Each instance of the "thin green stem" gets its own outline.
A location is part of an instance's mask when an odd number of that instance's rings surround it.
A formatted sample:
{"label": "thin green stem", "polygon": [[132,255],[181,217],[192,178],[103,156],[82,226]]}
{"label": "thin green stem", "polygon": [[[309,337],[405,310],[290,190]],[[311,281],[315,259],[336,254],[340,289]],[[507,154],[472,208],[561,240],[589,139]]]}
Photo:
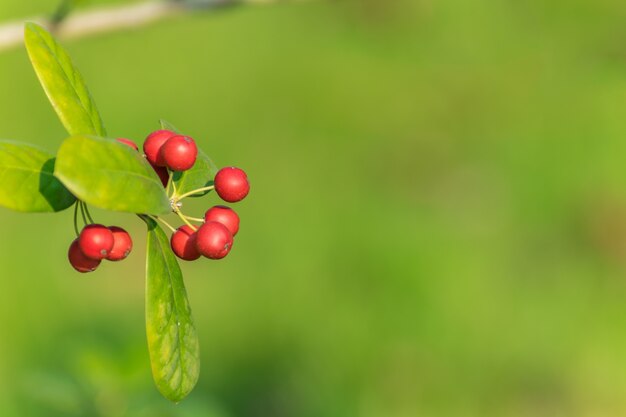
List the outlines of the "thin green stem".
{"label": "thin green stem", "polygon": [[157,216],[149,216],[152,218],[164,224],[170,231],[175,232],[176,232],[176,229],[163,219]]}
{"label": "thin green stem", "polygon": [[79,229],[78,226],[78,212],[79,200],[77,200],[74,205],[74,211],[73,220],[75,232],[77,237],[80,235]]}
{"label": "thin green stem", "polygon": [[186,193],[180,196],[176,197],[176,200],[179,201],[187,197],[203,192],[212,190],[216,187],[214,185],[210,185],[212,186],[203,187]]}
{"label": "thin green stem", "polygon": [[84,225],[88,225],[89,223],[86,217],[84,209],[83,203],[84,202],[80,201],[80,208],[81,214],[83,221]]}
{"label": "thin green stem", "polygon": [[82,202],[85,212],[85,213],[91,224],[95,223],[95,222],[91,216],[87,205],[85,202]]}
{"label": "thin green stem", "polygon": [[205,220],[202,218],[197,218],[189,216],[187,216],[181,213],[187,220],[203,223]]}
{"label": "thin green stem", "polygon": [[168,181],[166,187],[166,194],[171,195],[169,194],[170,190],[170,189],[173,183],[173,173],[172,171],[168,169]]}
{"label": "thin green stem", "polygon": [[181,220],[191,228],[194,232],[197,231],[197,227],[194,225],[188,220],[184,214],[183,215],[177,207],[174,212],[178,215]]}
{"label": "thin green stem", "polygon": [[[174,181],[171,181],[172,191],[172,195],[173,197],[176,196],[177,192],[176,190],[176,186]],[[171,180],[171,175],[170,178]]]}

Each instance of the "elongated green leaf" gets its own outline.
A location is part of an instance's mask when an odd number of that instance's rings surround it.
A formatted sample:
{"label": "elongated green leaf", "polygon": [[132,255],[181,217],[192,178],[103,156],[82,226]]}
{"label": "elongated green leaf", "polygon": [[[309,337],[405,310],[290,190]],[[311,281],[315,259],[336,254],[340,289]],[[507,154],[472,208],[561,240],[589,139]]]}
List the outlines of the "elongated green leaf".
{"label": "elongated green leaf", "polygon": [[15,210],[25,212],[56,212],[67,208],[75,202],[75,198],[53,175],[55,160],[53,156],[35,146],[9,141],[0,141],[0,205]]}
{"label": "elongated green leaf", "polygon": [[106,136],[106,132],[101,117],[81,75],[73,64],[66,50],[56,41],[52,35],[43,28],[33,23],[26,23],[25,28],[25,43],[31,62],[44,90],[63,125],[70,135],[87,134]]}
{"label": "elongated green leaf", "polygon": [[146,311],[146,329],[153,377],[157,387],[164,397],[174,402],[179,402],[189,394],[198,380],[200,365],[199,344],[180,268],[170,247],[168,238],[161,228],[150,218],[144,217],[148,227],[147,250]]}
{"label": "elongated green leaf", "polygon": [[[179,196],[197,189],[208,186],[213,184],[213,180],[218,170],[214,163],[211,160],[201,149],[198,149],[198,155],[195,164],[191,169],[181,172],[175,172],[173,178],[176,188],[176,194]],[[199,197],[208,193],[210,191],[205,191],[193,195],[193,197]]]}
{"label": "elongated green leaf", "polygon": [[157,175],[150,165],[140,154],[130,147],[112,139],[81,135],[68,137],[62,144],[58,152],[54,174],[70,191],[80,199],[94,206],[115,211],[160,215],[171,211],[169,199]]}

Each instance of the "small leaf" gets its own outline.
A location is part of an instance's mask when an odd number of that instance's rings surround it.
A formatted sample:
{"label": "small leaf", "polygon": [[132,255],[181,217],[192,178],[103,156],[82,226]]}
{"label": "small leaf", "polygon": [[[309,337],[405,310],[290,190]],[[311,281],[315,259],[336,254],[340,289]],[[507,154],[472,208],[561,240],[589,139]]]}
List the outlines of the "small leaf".
{"label": "small leaf", "polygon": [[[199,148],[196,161],[193,167],[187,171],[179,172],[175,172],[173,176],[173,180],[176,187],[176,194],[179,196],[197,189],[208,186],[213,184],[213,180],[218,170],[217,168],[210,158]],[[192,197],[199,197],[208,193],[210,191],[206,191],[192,195]]]}
{"label": "small leaf", "polygon": [[81,135],[68,137],[62,144],[58,152],[54,175],[78,198],[94,206],[115,211],[152,214],[158,215],[171,212],[169,199],[156,173],[146,160],[135,150],[117,140]]}
{"label": "small leaf", "polygon": [[161,129],[166,130],[168,130],[178,134],[181,134],[181,131],[174,126],[174,125],[163,119],[160,119],[159,122]]}
{"label": "small leaf", "polygon": [[0,205],[15,210],[25,212],[54,212],[64,210],[73,204],[76,199],[53,174],[55,163],[54,157],[46,152],[34,146],[10,141],[0,141]]}
{"label": "small leaf", "polygon": [[25,28],[25,44],[33,67],[47,96],[63,125],[70,135],[87,134],[106,136],[106,132],[101,117],[81,75],[73,64],[70,57],[66,51],[54,38],[50,33],[40,26],[33,23],[26,23]]}
{"label": "small leaf", "polygon": [[200,367],[199,344],[180,268],[174,255],[170,248],[169,241],[163,230],[150,218],[143,216],[148,226],[147,251],[146,304],[146,327],[152,372],[156,386],[163,396],[174,402],[178,402],[185,398],[193,389],[198,379]]}

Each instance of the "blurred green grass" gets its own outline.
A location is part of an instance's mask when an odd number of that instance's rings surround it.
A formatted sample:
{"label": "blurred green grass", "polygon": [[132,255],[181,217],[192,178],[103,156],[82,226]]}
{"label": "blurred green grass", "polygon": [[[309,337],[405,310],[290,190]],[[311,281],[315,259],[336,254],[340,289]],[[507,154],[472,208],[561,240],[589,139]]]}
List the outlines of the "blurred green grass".
{"label": "blurred green grass", "polygon": [[[182,265],[202,344],[202,375],[197,389],[180,406],[169,405],[151,385],[143,324],[143,226],[134,218],[95,210],[98,220],[131,230],[137,248],[126,263],[106,266],[90,276],[77,276],[66,263],[66,250],[72,238],[71,213],[27,216],[3,210],[0,219],[0,374],[2,416],[376,416],[623,416],[626,412],[625,305],[626,239],[626,178],[623,103],[626,98],[626,51],[621,43],[626,6],[617,1],[529,2],[380,2],[363,0],[238,8],[222,12],[181,17],[146,28],[65,42],[87,80],[111,135],[141,140],[164,117],[194,137],[219,165],[238,165],[247,169],[254,187],[248,199],[237,206],[243,225],[233,252],[223,263],[200,262]],[[0,54],[0,137],[29,141],[54,151],[65,135],[35,79],[23,48]],[[0,18],[17,18],[54,9],[55,1],[8,2],[0,6]],[[197,214],[218,201],[213,197],[188,204]]]}

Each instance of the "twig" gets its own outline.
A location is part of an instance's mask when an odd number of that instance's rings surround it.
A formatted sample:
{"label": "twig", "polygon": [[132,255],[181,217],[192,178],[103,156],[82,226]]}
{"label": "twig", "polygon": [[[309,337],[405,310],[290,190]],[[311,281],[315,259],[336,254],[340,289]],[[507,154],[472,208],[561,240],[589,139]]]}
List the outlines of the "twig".
{"label": "twig", "polygon": [[22,43],[24,22],[35,22],[55,31],[56,35],[63,38],[74,38],[138,27],[181,14],[200,10],[209,10],[223,7],[250,4],[266,4],[282,2],[279,0],[204,0],[166,1],[150,0],[135,4],[95,8],[71,14],[55,25],[50,18],[43,16],[38,16],[11,22],[0,23],[0,52],[17,46]]}

